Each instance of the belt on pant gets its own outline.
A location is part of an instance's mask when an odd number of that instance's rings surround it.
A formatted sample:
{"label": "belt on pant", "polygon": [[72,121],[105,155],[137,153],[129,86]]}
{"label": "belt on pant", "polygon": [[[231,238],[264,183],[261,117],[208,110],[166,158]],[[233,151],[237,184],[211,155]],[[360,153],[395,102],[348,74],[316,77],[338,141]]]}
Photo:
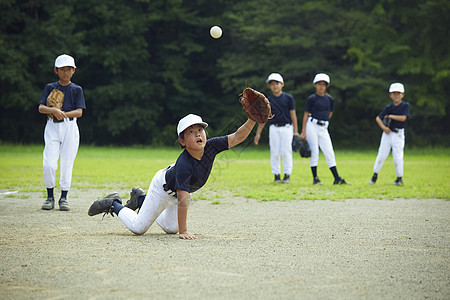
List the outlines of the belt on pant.
{"label": "belt on pant", "polygon": [[273,125],[277,127],[283,127],[292,123],[272,123],[274,124],[270,124]]}
{"label": "belt on pant", "polygon": [[327,121],[322,121],[311,117],[311,122],[315,123],[320,126],[325,126],[327,123]]}
{"label": "belt on pant", "polygon": [[405,129],[403,128],[392,128],[394,129],[389,129],[392,131],[396,133],[400,132],[401,131]]}
{"label": "belt on pant", "polygon": [[177,192],[172,190],[172,189],[169,188],[167,184],[163,184],[163,188],[166,193],[167,194],[171,196],[177,197]]}
{"label": "belt on pant", "polygon": [[[171,196],[177,197],[177,193],[178,192],[174,191],[168,187],[167,183],[164,183],[163,186],[163,188],[166,193],[167,194]],[[166,171],[166,172],[173,166],[171,165],[170,165],[165,169]]]}
{"label": "belt on pant", "polygon": [[[60,120],[56,119],[52,119],[54,123],[59,123],[64,122],[64,119]],[[71,121],[75,118],[68,118],[69,121]]]}

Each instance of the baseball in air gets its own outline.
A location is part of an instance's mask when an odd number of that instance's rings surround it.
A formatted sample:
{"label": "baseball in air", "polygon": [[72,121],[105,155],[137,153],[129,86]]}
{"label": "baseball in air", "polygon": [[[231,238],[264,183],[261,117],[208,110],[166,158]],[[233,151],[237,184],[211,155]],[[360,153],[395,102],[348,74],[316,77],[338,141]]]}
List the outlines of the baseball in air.
{"label": "baseball in air", "polygon": [[212,26],[210,30],[210,34],[213,38],[217,39],[221,37],[222,35],[222,29],[218,26]]}

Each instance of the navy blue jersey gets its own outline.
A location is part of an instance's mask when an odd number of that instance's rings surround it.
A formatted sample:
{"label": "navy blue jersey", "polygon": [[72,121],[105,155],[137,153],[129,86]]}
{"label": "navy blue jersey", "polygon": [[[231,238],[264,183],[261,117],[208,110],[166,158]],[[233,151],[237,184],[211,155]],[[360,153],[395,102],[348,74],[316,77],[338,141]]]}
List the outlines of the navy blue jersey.
{"label": "navy blue jersey", "polygon": [[206,143],[203,156],[200,161],[192,157],[187,150],[184,150],[177,159],[176,164],[167,171],[165,176],[167,187],[173,191],[180,190],[186,191],[191,193],[196,191],[202,187],[207,181],[211,172],[214,160],[217,154],[225,150],[228,150],[228,136],[210,138]]}
{"label": "navy blue jersey", "polygon": [[384,108],[378,116],[381,120],[383,120],[385,116],[390,114],[393,115],[405,115],[408,117],[407,118],[404,122],[398,121],[391,119],[391,122],[389,127],[390,129],[401,128],[405,128],[405,126],[407,122],[407,120],[410,115],[410,104],[407,102],[402,102],[397,106],[396,106],[392,103],[385,106]]}
{"label": "navy blue jersey", "polygon": [[293,124],[290,115],[290,110],[295,110],[295,101],[293,96],[287,93],[283,92],[278,98],[273,95],[269,95],[268,99],[271,105],[271,111],[274,116],[273,118],[269,120],[270,124]]}
{"label": "navy blue jersey", "polygon": [[312,117],[318,120],[328,121],[330,112],[334,112],[334,99],[331,95],[327,94],[323,96],[319,96],[318,94],[314,93],[308,97],[305,107],[305,111],[310,113]]}
{"label": "navy blue jersey", "polygon": [[62,111],[67,112],[75,110],[81,108],[86,109],[85,101],[83,92],[82,88],[78,85],[74,83],[70,83],[69,85],[65,86],[60,85],[58,81],[53,83],[50,83],[46,85],[42,94],[39,104],[46,105],[46,100],[48,96],[53,89],[58,89],[64,93],[64,99],[62,109]]}

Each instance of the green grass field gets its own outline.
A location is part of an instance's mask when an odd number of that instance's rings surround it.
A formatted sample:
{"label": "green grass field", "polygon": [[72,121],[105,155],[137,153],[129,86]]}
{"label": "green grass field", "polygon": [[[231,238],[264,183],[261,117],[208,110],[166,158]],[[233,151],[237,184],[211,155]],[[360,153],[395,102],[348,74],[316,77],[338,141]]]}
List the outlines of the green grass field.
{"label": "green grass field", "polygon": [[[391,185],[396,178],[391,155],[387,159],[379,176],[378,182],[372,186],[368,185],[377,151],[336,151],[337,166],[340,175],[353,185],[349,186],[334,186],[332,174],[327,167],[324,157],[320,157],[318,171],[323,186],[313,186],[311,172],[309,166],[309,159],[300,158],[298,154],[294,153],[294,168],[290,184],[274,184],[270,168],[268,147],[235,147],[220,154],[216,159],[211,175],[205,187],[193,194],[193,198],[208,200],[214,203],[230,202],[233,196],[240,196],[260,201],[323,200],[342,200],[350,198],[367,198],[384,199],[407,198],[435,198],[450,199],[450,149],[405,150],[404,180],[405,185],[401,187]],[[82,145],[79,150],[73,173],[72,187],[79,189],[106,189],[126,191],[137,185],[147,189],[152,178],[156,171],[174,162],[182,150],[178,148],[154,149],[147,147],[94,147]],[[32,146],[0,145],[0,190],[5,191],[16,190],[26,192],[44,191],[42,169],[42,155],[43,145]],[[57,188],[58,190],[59,171],[57,171]]]}

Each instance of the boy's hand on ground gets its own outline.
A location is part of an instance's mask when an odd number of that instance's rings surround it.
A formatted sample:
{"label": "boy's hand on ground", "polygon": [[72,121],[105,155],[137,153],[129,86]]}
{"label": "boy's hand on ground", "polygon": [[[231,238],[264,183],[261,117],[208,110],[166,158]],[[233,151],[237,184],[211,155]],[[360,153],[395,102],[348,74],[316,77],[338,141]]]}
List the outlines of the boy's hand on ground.
{"label": "boy's hand on ground", "polygon": [[197,239],[197,237],[196,237],[192,234],[187,231],[180,233],[179,236],[180,239],[186,239],[190,240]]}

